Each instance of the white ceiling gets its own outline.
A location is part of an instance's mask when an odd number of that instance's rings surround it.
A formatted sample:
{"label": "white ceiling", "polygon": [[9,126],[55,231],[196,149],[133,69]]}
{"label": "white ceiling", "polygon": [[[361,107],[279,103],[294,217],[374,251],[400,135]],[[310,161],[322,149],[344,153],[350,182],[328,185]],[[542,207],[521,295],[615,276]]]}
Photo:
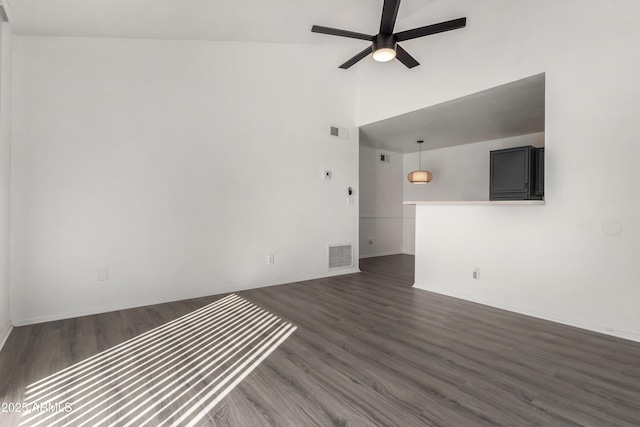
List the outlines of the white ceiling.
{"label": "white ceiling", "polygon": [[[361,40],[354,40],[311,33],[310,28],[314,24],[373,34],[378,33],[383,0],[322,0],[316,1],[294,0],[54,0],[1,0],[7,7],[10,21],[14,32],[19,35],[133,38],[265,42],[314,44],[355,43],[363,44]],[[435,0],[403,0],[400,7],[396,31],[409,29],[402,26],[402,20],[429,5]]]}
{"label": "white ceiling", "polygon": [[[378,32],[383,0],[328,0],[314,1],[292,0],[158,0],[0,0],[5,7],[15,34],[33,36],[92,37],[261,42],[317,44],[363,44],[363,41],[312,33],[310,29],[314,24],[373,34]],[[425,139],[423,150],[544,131],[544,76],[531,78],[362,127],[360,144],[401,153],[417,151],[416,139]],[[436,0],[402,0],[395,30],[400,31],[412,28],[403,22]],[[435,19],[420,25],[428,25],[442,20]]]}
{"label": "white ceiling", "polygon": [[545,75],[541,74],[503,85],[433,106],[360,127],[360,144],[369,147],[401,153],[417,152],[419,148],[416,140],[424,140],[423,150],[433,149],[534,133],[544,132],[545,104]]}

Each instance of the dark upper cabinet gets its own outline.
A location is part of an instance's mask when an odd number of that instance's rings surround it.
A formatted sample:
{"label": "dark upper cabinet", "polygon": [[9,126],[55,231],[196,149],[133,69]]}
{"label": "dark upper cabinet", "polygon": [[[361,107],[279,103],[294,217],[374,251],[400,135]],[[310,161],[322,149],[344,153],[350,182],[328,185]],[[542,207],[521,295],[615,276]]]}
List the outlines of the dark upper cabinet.
{"label": "dark upper cabinet", "polygon": [[536,181],[535,194],[539,196],[544,196],[544,170],[545,148],[537,148],[536,151]]}
{"label": "dark upper cabinet", "polygon": [[544,191],[544,149],[537,149],[530,146],[490,151],[490,200],[538,200],[543,199]]}

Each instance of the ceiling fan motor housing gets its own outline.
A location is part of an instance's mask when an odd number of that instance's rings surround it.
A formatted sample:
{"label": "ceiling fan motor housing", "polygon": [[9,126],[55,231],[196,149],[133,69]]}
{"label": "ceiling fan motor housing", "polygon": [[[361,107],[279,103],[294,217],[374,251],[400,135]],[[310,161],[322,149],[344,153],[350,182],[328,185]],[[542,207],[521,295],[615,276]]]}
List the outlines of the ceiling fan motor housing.
{"label": "ceiling fan motor housing", "polygon": [[373,50],[374,52],[380,49],[384,49],[384,48],[396,50],[396,39],[394,35],[388,34],[377,34],[373,40]]}
{"label": "ceiling fan motor housing", "polygon": [[396,37],[390,34],[381,34],[375,35],[372,41],[372,47],[373,57],[375,61],[381,62],[385,62],[390,60],[396,57],[397,50]]}

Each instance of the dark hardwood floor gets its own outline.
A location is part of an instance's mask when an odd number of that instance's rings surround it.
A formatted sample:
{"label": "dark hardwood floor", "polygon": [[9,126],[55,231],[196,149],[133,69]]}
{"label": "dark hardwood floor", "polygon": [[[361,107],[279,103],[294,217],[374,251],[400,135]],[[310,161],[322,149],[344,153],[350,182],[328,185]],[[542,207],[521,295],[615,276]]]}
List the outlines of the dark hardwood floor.
{"label": "dark hardwood floor", "polygon": [[[408,254],[360,260],[361,273],[238,292],[239,296],[296,326],[297,330],[218,403],[198,425],[245,426],[521,426],[640,426],[640,344],[517,314],[412,288],[414,258]],[[221,295],[15,328],[0,353],[0,397],[3,404],[24,402],[26,386],[227,296]],[[0,426],[18,425],[23,419],[18,413],[0,413]],[[87,425],[108,425],[95,420]],[[150,425],[162,424],[161,416]]]}

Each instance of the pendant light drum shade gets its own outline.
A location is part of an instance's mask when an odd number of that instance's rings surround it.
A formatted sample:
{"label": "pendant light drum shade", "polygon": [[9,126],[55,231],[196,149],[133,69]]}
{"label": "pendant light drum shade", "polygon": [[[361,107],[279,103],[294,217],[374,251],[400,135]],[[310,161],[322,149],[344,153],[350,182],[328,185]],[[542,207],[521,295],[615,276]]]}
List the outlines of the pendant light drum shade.
{"label": "pendant light drum shade", "polygon": [[433,177],[431,172],[423,170],[418,170],[412,172],[408,174],[408,180],[413,184],[425,184],[431,181]]}
{"label": "pendant light drum shade", "polygon": [[413,184],[425,184],[431,181],[433,177],[431,172],[421,169],[421,145],[424,141],[422,140],[416,141],[419,145],[420,149],[419,166],[419,170],[413,171],[409,173],[407,177],[409,182]]}

